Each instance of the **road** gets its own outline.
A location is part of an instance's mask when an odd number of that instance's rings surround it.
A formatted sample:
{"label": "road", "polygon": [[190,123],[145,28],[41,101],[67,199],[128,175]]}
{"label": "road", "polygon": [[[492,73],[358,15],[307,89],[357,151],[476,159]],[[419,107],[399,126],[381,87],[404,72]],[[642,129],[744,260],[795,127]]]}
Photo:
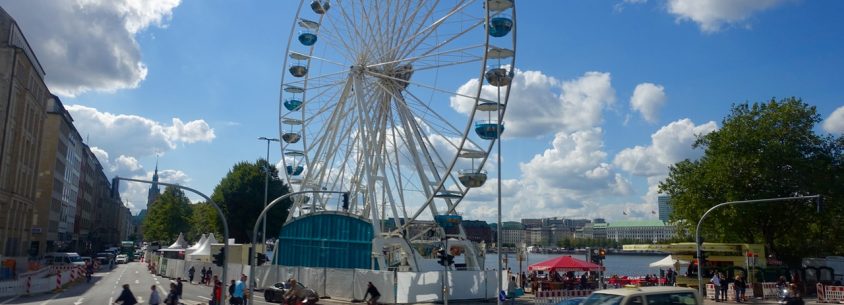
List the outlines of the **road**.
{"label": "road", "polygon": [[[141,304],[148,304],[151,285],[156,284],[162,299],[168,294],[170,279],[153,275],[146,269],[146,265],[138,262],[118,265],[110,271],[95,273],[90,283],[79,282],[58,293],[53,292],[28,296],[24,296],[0,298],[0,305],[12,304],[19,305],[111,305],[121,292],[123,284],[129,284],[132,291]],[[211,293],[211,286],[197,285],[184,282],[182,303],[189,305],[202,304],[208,304]],[[258,305],[275,304],[264,302],[261,292],[256,292],[256,299],[249,303]]]}

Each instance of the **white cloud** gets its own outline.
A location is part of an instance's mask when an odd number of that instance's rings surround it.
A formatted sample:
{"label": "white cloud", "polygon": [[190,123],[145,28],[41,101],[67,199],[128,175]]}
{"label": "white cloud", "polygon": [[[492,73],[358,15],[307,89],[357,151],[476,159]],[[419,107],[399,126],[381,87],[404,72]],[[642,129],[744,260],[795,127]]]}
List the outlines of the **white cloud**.
{"label": "white cloud", "polygon": [[[571,132],[601,125],[603,118],[602,111],[613,106],[616,100],[615,91],[612,86],[610,73],[596,72],[587,72],[579,78],[566,81],[560,81],[539,71],[522,71],[516,68],[511,88],[509,103],[519,106],[507,108],[505,119],[506,128],[503,137],[537,137],[559,131]],[[472,110],[474,99],[452,96],[450,106],[460,113],[467,114]],[[459,94],[473,95],[477,89],[477,80],[473,79],[458,88]],[[484,85],[481,95],[487,99],[494,99],[497,94],[497,88],[489,85]]]}
{"label": "white cloud", "polygon": [[690,20],[696,23],[700,26],[701,31],[710,33],[719,31],[724,25],[733,25],[743,23],[755,13],[778,6],[789,0],[668,0],[667,7],[668,12],[677,16],[677,21],[683,21]]}
{"label": "white cloud", "polygon": [[651,136],[652,143],[647,147],[640,146],[624,149],[615,156],[613,164],[621,169],[638,176],[654,176],[667,174],[669,166],[685,159],[695,159],[701,156],[703,152],[692,148],[696,136],[709,133],[718,129],[716,123],[711,121],[701,125],[696,125],[689,119],[681,119],[663,127]]}
{"label": "white cloud", "polygon": [[48,85],[53,93],[64,96],[74,96],[91,90],[108,92],[120,89],[135,88],[144,80],[147,74],[147,67],[141,60],[141,53],[136,37],[138,33],[151,26],[164,27],[167,20],[171,18],[173,9],[180,4],[180,0],[72,0],[62,1],[40,0],[1,0],[0,4],[13,16],[20,25],[32,47],[36,50],[38,59],[46,71]]}
{"label": "white cloud", "polygon": [[661,107],[665,104],[666,98],[663,86],[650,83],[642,83],[637,85],[630,100],[631,107],[635,110],[641,113],[643,117],[647,122],[654,123],[658,121],[658,114]]}
{"label": "white cloud", "polygon": [[523,177],[531,183],[543,187],[565,189],[578,193],[600,191],[616,194],[626,194],[630,189],[629,185],[615,173],[610,164],[605,162],[607,154],[602,150],[603,144],[601,139],[602,133],[601,128],[592,128],[568,134],[561,132],[556,135],[551,148],[545,150],[543,154],[534,156],[534,158],[526,163],[520,164]]}
{"label": "white cloud", "polygon": [[[81,134],[91,137],[89,145],[96,146],[109,153],[121,156],[143,157],[165,152],[177,148],[180,143],[211,142],[215,137],[214,130],[203,120],[196,120],[185,123],[178,118],[173,118],[171,126],[150,119],[135,115],[114,114],[106,112],[101,112],[94,108],[78,105],[71,105],[66,107],[68,111],[75,119],[75,125]],[[131,160],[124,159],[122,164],[131,167]]]}
{"label": "white cloud", "polygon": [[830,116],[825,119],[822,125],[823,129],[829,133],[840,134],[844,134],[844,106],[841,106],[831,113]]}
{"label": "white cloud", "polygon": [[[121,198],[130,209],[133,214],[137,213],[142,209],[146,209],[147,205],[149,184],[141,183],[124,183],[121,184]],[[165,169],[159,171],[159,181],[163,182],[172,183],[183,185],[187,185],[191,180],[187,174],[179,170]],[[152,171],[147,171],[134,175],[126,176],[136,179],[151,180],[154,172]],[[162,193],[166,187],[159,186]],[[186,192],[186,195],[193,195]]]}

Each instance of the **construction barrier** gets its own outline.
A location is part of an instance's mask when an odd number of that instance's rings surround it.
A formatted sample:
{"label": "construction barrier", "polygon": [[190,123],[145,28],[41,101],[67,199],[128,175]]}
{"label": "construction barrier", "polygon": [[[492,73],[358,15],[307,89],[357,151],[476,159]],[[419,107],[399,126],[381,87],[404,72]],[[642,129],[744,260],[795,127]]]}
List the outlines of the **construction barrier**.
{"label": "construction barrier", "polygon": [[825,302],[825,296],[824,289],[824,285],[820,283],[819,282],[816,286],[816,291],[818,302]]}
{"label": "construction barrier", "polygon": [[836,303],[844,301],[844,286],[830,286],[819,284],[818,285],[823,287],[823,300],[821,300],[821,293],[818,293],[819,302],[830,303]]}
{"label": "construction barrier", "polygon": [[535,297],[534,304],[541,305],[545,305],[556,304],[566,299],[574,297],[586,297],[590,295],[594,290],[550,290],[546,291],[536,291]]}
{"label": "construction barrier", "polygon": [[57,291],[61,291],[62,287],[61,285],[62,283],[62,274],[59,270],[59,272],[57,272],[56,281],[56,286],[55,290]]}
{"label": "construction barrier", "polygon": [[31,276],[29,277],[27,277],[26,288],[26,295],[32,294],[31,293],[31,287],[32,281]]}
{"label": "construction barrier", "polygon": [[777,283],[775,282],[762,282],[764,283],[760,283],[762,287],[762,299],[777,298],[778,296],[778,292]]}

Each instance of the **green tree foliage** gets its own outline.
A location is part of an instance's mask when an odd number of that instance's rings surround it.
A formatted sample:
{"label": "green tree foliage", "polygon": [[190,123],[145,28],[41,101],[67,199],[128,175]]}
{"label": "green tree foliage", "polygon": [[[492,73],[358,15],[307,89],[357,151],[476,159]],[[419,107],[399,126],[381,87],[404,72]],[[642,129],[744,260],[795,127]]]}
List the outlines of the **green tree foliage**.
{"label": "green tree foliage", "polygon": [[720,130],[699,137],[693,147],[704,149],[704,156],[695,161],[686,160],[671,166],[668,178],[660,184],[660,190],[670,195],[673,208],[672,218],[693,234],[698,221],[705,211],[721,202],[821,194],[825,197],[826,210],[818,214],[813,201],[799,201],[734,205],[720,208],[709,215],[702,228],[702,236],[709,242],[764,243],[769,254],[773,254],[793,264],[805,256],[823,256],[842,252],[844,226],[840,225],[844,219],[842,204],[842,138],[815,134],[814,127],[821,119],[814,108],[793,97],[779,101],[773,100],[766,103],[742,104],[733,106],[730,114],[724,119]]}
{"label": "green tree foliage", "polygon": [[191,227],[187,235],[188,240],[194,241],[198,241],[203,233],[204,234],[213,233],[218,238],[222,239],[222,224],[219,219],[220,218],[215,208],[209,203],[203,202],[192,205],[192,214],[190,220]]}
{"label": "green tree foliage", "polygon": [[[279,178],[277,169],[265,160],[260,159],[254,163],[242,162],[235,165],[221,181],[215,189],[211,198],[223,208],[228,223],[230,238],[235,238],[236,242],[241,243],[252,242],[252,231],[260,213],[264,207],[264,185],[265,179],[264,168],[270,168],[270,177],[268,191],[268,203],[288,192],[288,188]],[[287,216],[291,201],[287,200],[278,204],[267,214],[267,236],[272,237],[277,237]]]}
{"label": "green tree foliage", "polygon": [[167,187],[162,195],[148,207],[147,214],[143,221],[143,229],[145,241],[159,241],[165,243],[170,243],[175,241],[179,234],[190,230],[190,219],[192,212],[189,199],[185,196],[184,192],[175,187]]}

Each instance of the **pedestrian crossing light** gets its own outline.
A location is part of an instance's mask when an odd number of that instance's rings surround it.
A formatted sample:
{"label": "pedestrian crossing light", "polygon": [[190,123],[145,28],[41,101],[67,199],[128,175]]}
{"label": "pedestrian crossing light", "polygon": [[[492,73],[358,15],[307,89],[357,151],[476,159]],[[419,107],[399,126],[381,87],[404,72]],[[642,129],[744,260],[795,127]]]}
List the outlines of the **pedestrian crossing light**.
{"label": "pedestrian crossing light", "polygon": [[348,192],[344,192],[343,194],[342,192],[342,208],[347,211],[349,208],[349,194]]}
{"label": "pedestrian crossing light", "polygon": [[224,248],[220,248],[219,253],[213,255],[213,263],[218,266],[222,267],[224,265],[225,261],[225,257]]}

